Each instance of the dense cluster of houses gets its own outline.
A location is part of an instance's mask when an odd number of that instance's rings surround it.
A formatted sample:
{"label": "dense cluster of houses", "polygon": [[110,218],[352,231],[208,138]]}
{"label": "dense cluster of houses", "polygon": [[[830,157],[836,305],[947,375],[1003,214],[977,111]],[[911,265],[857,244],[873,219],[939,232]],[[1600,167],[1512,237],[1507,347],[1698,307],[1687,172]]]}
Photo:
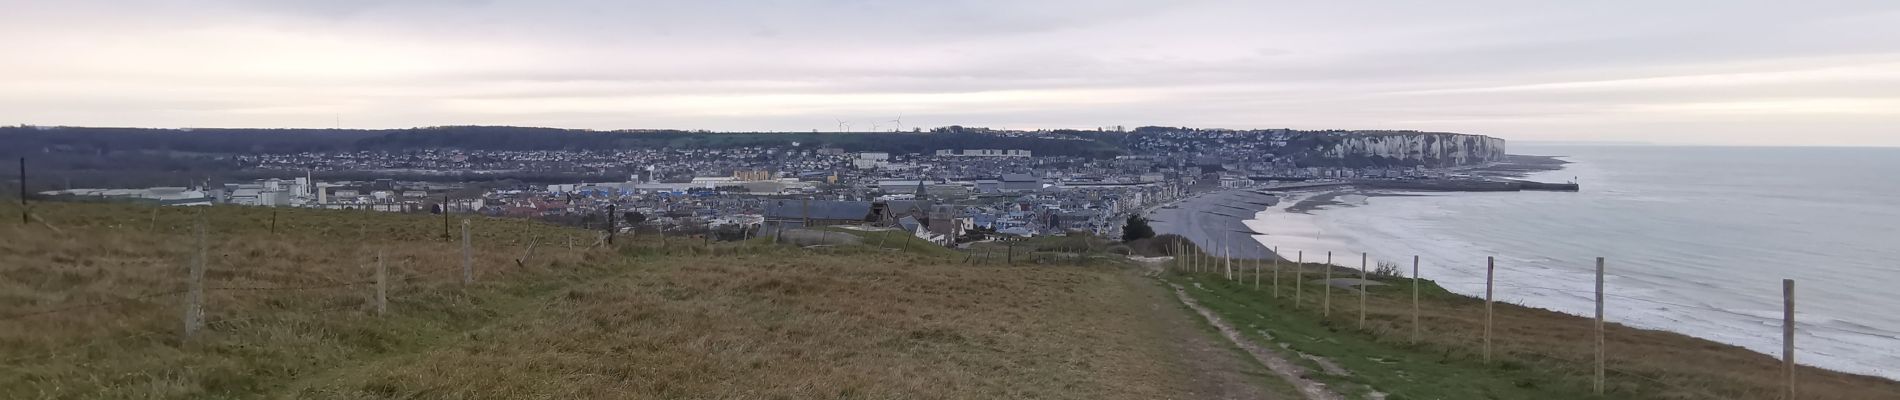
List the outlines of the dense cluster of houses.
{"label": "dense cluster of houses", "polygon": [[[604,228],[674,231],[735,230],[746,233],[824,226],[851,225],[903,229],[922,239],[947,245],[990,235],[1034,236],[1084,232],[1117,236],[1127,215],[1186,194],[1193,187],[1245,187],[1260,178],[1405,178],[1440,172],[1414,167],[1357,168],[1300,166],[1272,151],[1299,136],[1291,131],[1176,130],[1138,137],[1127,146],[1132,153],[1108,159],[1036,155],[1021,149],[938,149],[912,153],[850,152],[834,147],[741,147],[717,149],[653,149],[548,151],[485,151],[433,150],[398,152],[367,151],[243,156],[239,161],[260,170],[297,171],[306,177],[199,186],[140,189],[79,189],[48,194],[133,198],[175,205],[227,204],[409,212],[468,213],[539,219]],[[604,181],[506,185],[393,180],[317,181],[311,172],[417,171],[423,175],[453,173],[582,173]]]}

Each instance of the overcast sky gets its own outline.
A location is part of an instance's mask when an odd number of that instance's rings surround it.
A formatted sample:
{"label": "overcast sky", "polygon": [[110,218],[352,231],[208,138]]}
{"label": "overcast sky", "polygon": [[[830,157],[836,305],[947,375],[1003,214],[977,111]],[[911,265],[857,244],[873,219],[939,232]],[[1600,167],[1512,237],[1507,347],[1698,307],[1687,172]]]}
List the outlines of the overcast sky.
{"label": "overcast sky", "polygon": [[641,1],[316,0],[38,1],[0,0],[0,124],[173,127],[399,127],[486,124],[605,129],[835,130],[842,119],[856,130],[891,129],[900,115],[906,128],[956,124],[1020,129],[1156,125],[1240,128],[1418,129],[1481,133],[1516,140],[1613,141],[1720,144],[1900,145],[1900,1],[1309,1],[958,1]]}

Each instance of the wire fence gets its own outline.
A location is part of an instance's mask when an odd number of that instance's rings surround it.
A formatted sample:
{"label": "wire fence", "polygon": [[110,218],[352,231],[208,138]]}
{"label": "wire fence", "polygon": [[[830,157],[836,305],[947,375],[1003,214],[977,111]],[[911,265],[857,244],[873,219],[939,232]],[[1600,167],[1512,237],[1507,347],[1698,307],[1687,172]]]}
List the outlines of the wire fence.
{"label": "wire fence", "polygon": [[[741,255],[741,250],[717,248],[710,232],[698,235],[651,232],[623,234],[619,245],[613,244],[613,235],[602,231],[556,233],[453,229],[445,217],[442,238],[404,233],[414,246],[444,246],[454,257],[427,258],[441,253],[411,251],[392,259],[373,244],[364,245],[348,263],[359,268],[342,273],[363,273],[369,279],[334,279],[230,277],[207,278],[204,273],[212,253],[248,252],[268,254],[274,248],[224,248],[241,242],[208,240],[206,229],[220,209],[199,210],[188,220],[178,219],[180,213],[169,213],[162,222],[156,206],[148,216],[141,212],[135,225],[109,221],[108,229],[137,229],[143,234],[165,234],[165,244],[190,247],[187,263],[192,271],[144,270],[140,273],[180,273],[184,288],[129,295],[74,293],[67,296],[99,296],[108,298],[37,306],[29,310],[0,314],[0,322],[102,327],[106,333],[75,340],[24,336],[3,360],[6,365],[90,354],[100,348],[183,344],[198,340],[203,331],[236,332],[282,321],[306,321],[310,315],[359,310],[370,316],[402,312],[388,308],[396,284],[412,289],[450,287],[465,288],[477,284],[476,277],[490,277],[530,266],[542,266],[608,249],[628,255],[647,254],[704,256]],[[267,222],[273,236],[283,227],[308,225],[308,221],[281,220],[273,209]],[[216,215],[220,223],[257,224],[261,216]],[[346,227],[324,232],[370,238],[368,226]],[[245,297],[241,305],[207,301],[205,294]],[[136,305],[142,315],[107,313],[106,309]],[[109,235],[105,240],[150,240]],[[484,244],[472,245],[471,236],[482,236]],[[421,297],[435,294],[410,292],[403,293]]]}
{"label": "wire fence", "polygon": [[[292,319],[296,316],[359,309],[379,312],[386,308],[386,291],[393,280],[380,271],[374,279],[336,281],[294,284],[207,286],[201,280],[195,283],[200,293],[234,293],[261,294],[305,293],[332,290],[351,290],[348,301],[328,302],[314,309],[281,309],[249,315],[198,321],[201,327],[217,330],[241,329],[253,322]],[[76,313],[128,304],[141,303],[168,307],[164,318],[173,318],[193,307],[216,309],[217,304],[204,304],[201,298],[193,304],[192,288],[169,290],[67,305],[54,305],[39,309],[0,316],[0,321],[15,321]],[[62,344],[44,351],[8,358],[7,364],[83,353],[102,346],[137,343],[153,338],[168,337],[181,341],[193,340],[189,327],[183,332],[172,330],[149,330],[96,337],[77,344]],[[1578,289],[1500,282],[1438,281],[1439,284],[1484,285],[1491,289],[1541,290],[1633,301],[1661,306],[1717,312],[1754,319],[1770,319],[1709,306]],[[1224,278],[1244,277],[1250,266],[1257,281],[1268,265],[1260,262],[1236,262],[1197,252],[1190,258],[1178,257],[1172,266],[1178,270],[1209,272],[1220,271]],[[992,263],[1052,262],[1049,253],[1021,243],[1006,242],[966,253],[965,262]],[[1729,398],[1710,393],[1705,389],[1672,384],[1655,372],[1634,370],[1606,363],[1601,366],[1607,372],[1688,393],[1699,393],[1710,398]],[[464,257],[451,260],[432,260],[419,266],[408,266],[409,271],[423,273],[409,278],[465,271],[471,267]],[[1594,363],[1557,353],[1536,353],[1540,356],[1581,365]],[[369,257],[373,252],[365,250],[363,258],[379,270],[388,268],[381,257]],[[578,247],[570,234],[567,251],[588,251],[595,246]],[[494,251],[463,247],[452,240],[447,244],[462,251],[464,256],[473,251]],[[209,244],[199,237],[193,244],[201,254]],[[682,246],[695,246],[701,241],[674,241]],[[1074,257],[1053,262],[1082,262],[1084,257]],[[1825,326],[1806,326],[1805,329],[1833,329]],[[366,296],[364,289],[374,289],[376,296]],[[179,326],[189,326],[194,323],[188,317]],[[453,274],[443,282],[458,281]],[[719,255],[715,252],[700,253],[696,249],[694,254]],[[1312,264],[1293,267],[1310,270]],[[604,241],[606,237],[598,237],[595,244]],[[548,252],[559,247],[549,244]],[[465,240],[469,233],[464,230],[461,234]]]}
{"label": "wire fence", "polygon": [[[1599,394],[1610,380],[1627,378],[1689,396],[1711,399],[1730,399],[1744,396],[1746,390],[1781,390],[1781,398],[1794,398],[1802,366],[1793,363],[1799,348],[1795,347],[1796,331],[1870,335],[1866,332],[1816,324],[1796,325],[1793,280],[1784,280],[1784,310],[1776,317],[1739,312],[1709,304],[1611,293],[1603,280],[1604,260],[1598,259],[1596,288],[1585,289],[1498,281],[1492,271],[1496,265],[1487,266],[1486,281],[1455,280],[1431,281],[1440,288],[1448,286],[1483,287],[1483,310],[1438,298],[1431,300],[1434,319],[1419,320],[1421,301],[1414,286],[1405,285],[1419,277],[1402,270],[1373,274],[1367,264],[1355,268],[1310,260],[1277,262],[1233,259],[1186,244],[1171,249],[1176,256],[1166,266],[1176,272],[1229,283],[1259,299],[1269,299],[1293,311],[1315,314],[1326,320],[1349,319],[1357,312],[1362,333],[1418,343],[1421,327],[1439,334],[1463,334],[1469,336],[1428,339],[1441,345],[1478,350],[1489,365],[1493,349],[1510,351],[1509,357],[1537,357],[1560,361],[1586,371]],[[1636,335],[1626,325],[1607,329],[1604,314],[1618,314],[1615,309],[1606,310],[1607,303],[1625,303],[1619,308],[1627,313],[1631,304],[1648,311],[1684,314],[1717,314],[1779,328],[1783,348],[1778,363],[1751,362],[1747,365],[1715,365],[1691,362],[1683,365],[1726,369],[1705,371],[1669,371],[1647,361],[1612,358],[1606,347],[1622,345],[1637,338],[1624,336],[1621,341],[1606,341],[1609,334]],[[1597,310],[1593,317],[1587,310],[1576,329],[1595,337],[1595,343],[1567,343],[1563,349],[1537,349],[1534,342],[1514,342],[1505,348],[1493,343],[1507,339],[1495,329],[1512,322],[1538,323],[1519,310],[1509,312],[1517,319],[1500,321],[1494,308],[1499,292],[1520,294],[1538,291],[1567,294],[1594,300]],[[1682,382],[1702,382],[1692,375],[1710,375],[1715,379],[1760,378],[1769,366],[1782,372],[1742,389],[1700,387]],[[1297,280],[1359,278],[1363,276],[1396,287],[1360,290],[1362,283],[1319,282],[1318,286]],[[1366,330],[1366,314],[1381,316],[1375,323],[1383,329]],[[1361,293],[1382,293],[1378,304],[1368,304]],[[1584,327],[1594,318],[1597,322],[1594,329]],[[1531,326],[1522,326],[1513,331],[1521,333]],[[1758,336],[1769,336],[1765,329]],[[1546,323],[1536,328],[1551,328]]]}
{"label": "wire fence", "polygon": [[[208,219],[201,210],[186,226],[197,225],[195,229],[171,230],[186,236],[169,238],[172,243],[191,247],[190,271],[181,271],[184,288],[122,296],[76,293],[67,296],[99,296],[108,298],[39,306],[32,309],[0,315],[0,322],[28,324],[58,324],[68,326],[98,326],[104,334],[74,331],[90,338],[71,340],[49,337],[20,336],[12,351],[20,352],[1,358],[7,366],[73,356],[86,357],[96,349],[185,343],[197,340],[200,330],[231,332],[249,329],[253,324],[306,320],[312,315],[361,309],[379,315],[386,311],[389,291],[395,283],[416,288],[417,282],[464,283],[459,275],[449,276],[438,272],[463,271],[473,268],[511,270],[535,261],[536,251],[521,252],[518,246],[500,249],[451,244],[452,250],[466,257],[478,252],[491,253],[484,263],[493,264],[495,256],[505,252],[509,261],[500,265],[473,265],[473,257],[448,260],[426,260],[416,266],[391,266],[375,246],[365,246],[353,272],[367,274],[369,279],[319,280],[304,279],[210,278],[203,273],[209,254],[230,243],[209,241],[204,233]],[[545,259],[580,254],[595,248],[541,246],[539,257]],[[220,293],[245,298],[241,304],[208,302],[204,295]],[[105,310],[130,306],[140,307],[133,313],[152,313],[154,309],[164,310],[153,314],[137,315]],[[403,267],[409,274],[399,277],[388,274],[392,267]],[[224,284],[212,284],[211,280],[229,280]],[[540,237],[525,239],[538,244]],[[221,252],[241,251],[229,248]]]}
{"label": "wire fence", "polygon": [[160,297],[181,294],[185,292],[184,290],[174,290],[109,300],[105,301],[59,306],[29,312],[0,316],[0,321],[8,321],[55,314],[64,312],[75,311],[106,307],[142,301]]}

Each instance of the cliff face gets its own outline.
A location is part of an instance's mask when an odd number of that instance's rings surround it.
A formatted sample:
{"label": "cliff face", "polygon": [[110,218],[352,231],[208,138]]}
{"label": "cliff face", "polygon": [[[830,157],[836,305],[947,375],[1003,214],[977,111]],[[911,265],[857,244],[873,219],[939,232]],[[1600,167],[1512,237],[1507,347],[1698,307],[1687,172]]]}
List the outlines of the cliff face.
{"label": "cliff face", "polygon": [[1320,153],[1324,158],[1337,159],[1368,157],[1378,157],[1415,162],[1426,165],[1441,166],[1474,164],[1502,160],[1505,154],[1506,140],[1478,135],[1443,133],[1421,133],[1346,134],[1322,146]]}

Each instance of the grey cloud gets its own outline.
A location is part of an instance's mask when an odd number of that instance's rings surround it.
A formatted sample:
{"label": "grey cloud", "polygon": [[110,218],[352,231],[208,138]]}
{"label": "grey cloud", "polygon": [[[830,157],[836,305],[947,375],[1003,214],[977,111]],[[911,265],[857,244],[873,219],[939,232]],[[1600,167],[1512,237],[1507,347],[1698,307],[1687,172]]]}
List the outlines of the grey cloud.
{"label": "grey cloud", "polygon": [[[356,109],[362,121],[393,126],[458,123],[550,124],[593,128],[682,127],[795,130],[814,121],[903,110],[923,123],[1033,127],[1162,124],[1174,125],[1404,127],[1456,130],[1527,129],[1526,135],[1583,135],[1603,129],[1632,129],[1642,121],[1704,120],[1709,129],[1744,128],[1705,116],[1651,112],[1679,104],[1732,101],[1891,100],[1900,87],[1890,77],[1839,77],[1682,85],[1616,85],[1578,88],[1565,83],[1779,71],[1900,62],[1900,3],[1873,1],[1536,2],[1481,0],[1369,4],[1285,1],[780,1],[233,0],[21,3],[19,22],[0,27],[0,49],[29,48],[38,56],[14,66],[0,65],[0,116],[21,122],[85,124],[84,116],[129,109],[113,118],[167,122],[189,119],[301,123],[303,109]],[[452,105],[532,106],[551,101],[581,109],[502,114],[473,112]],[[147,49],[177,49],[191,59],[163,59],[167,53],[44,43],[108,44],[147,40]],[[725,102],[755,104],[772,95],[811,100],[770,110],[731,110]],[[1862,136],[1898,119],[1836,123]],[[707,110],[675,108],[672,99],[708,101]],[[101,82],[121,84],[125,93],[98,93]],[[881,104],[865,98],[910,100],[918,104]],[[931,95],[964,99],[932,103]]]}

